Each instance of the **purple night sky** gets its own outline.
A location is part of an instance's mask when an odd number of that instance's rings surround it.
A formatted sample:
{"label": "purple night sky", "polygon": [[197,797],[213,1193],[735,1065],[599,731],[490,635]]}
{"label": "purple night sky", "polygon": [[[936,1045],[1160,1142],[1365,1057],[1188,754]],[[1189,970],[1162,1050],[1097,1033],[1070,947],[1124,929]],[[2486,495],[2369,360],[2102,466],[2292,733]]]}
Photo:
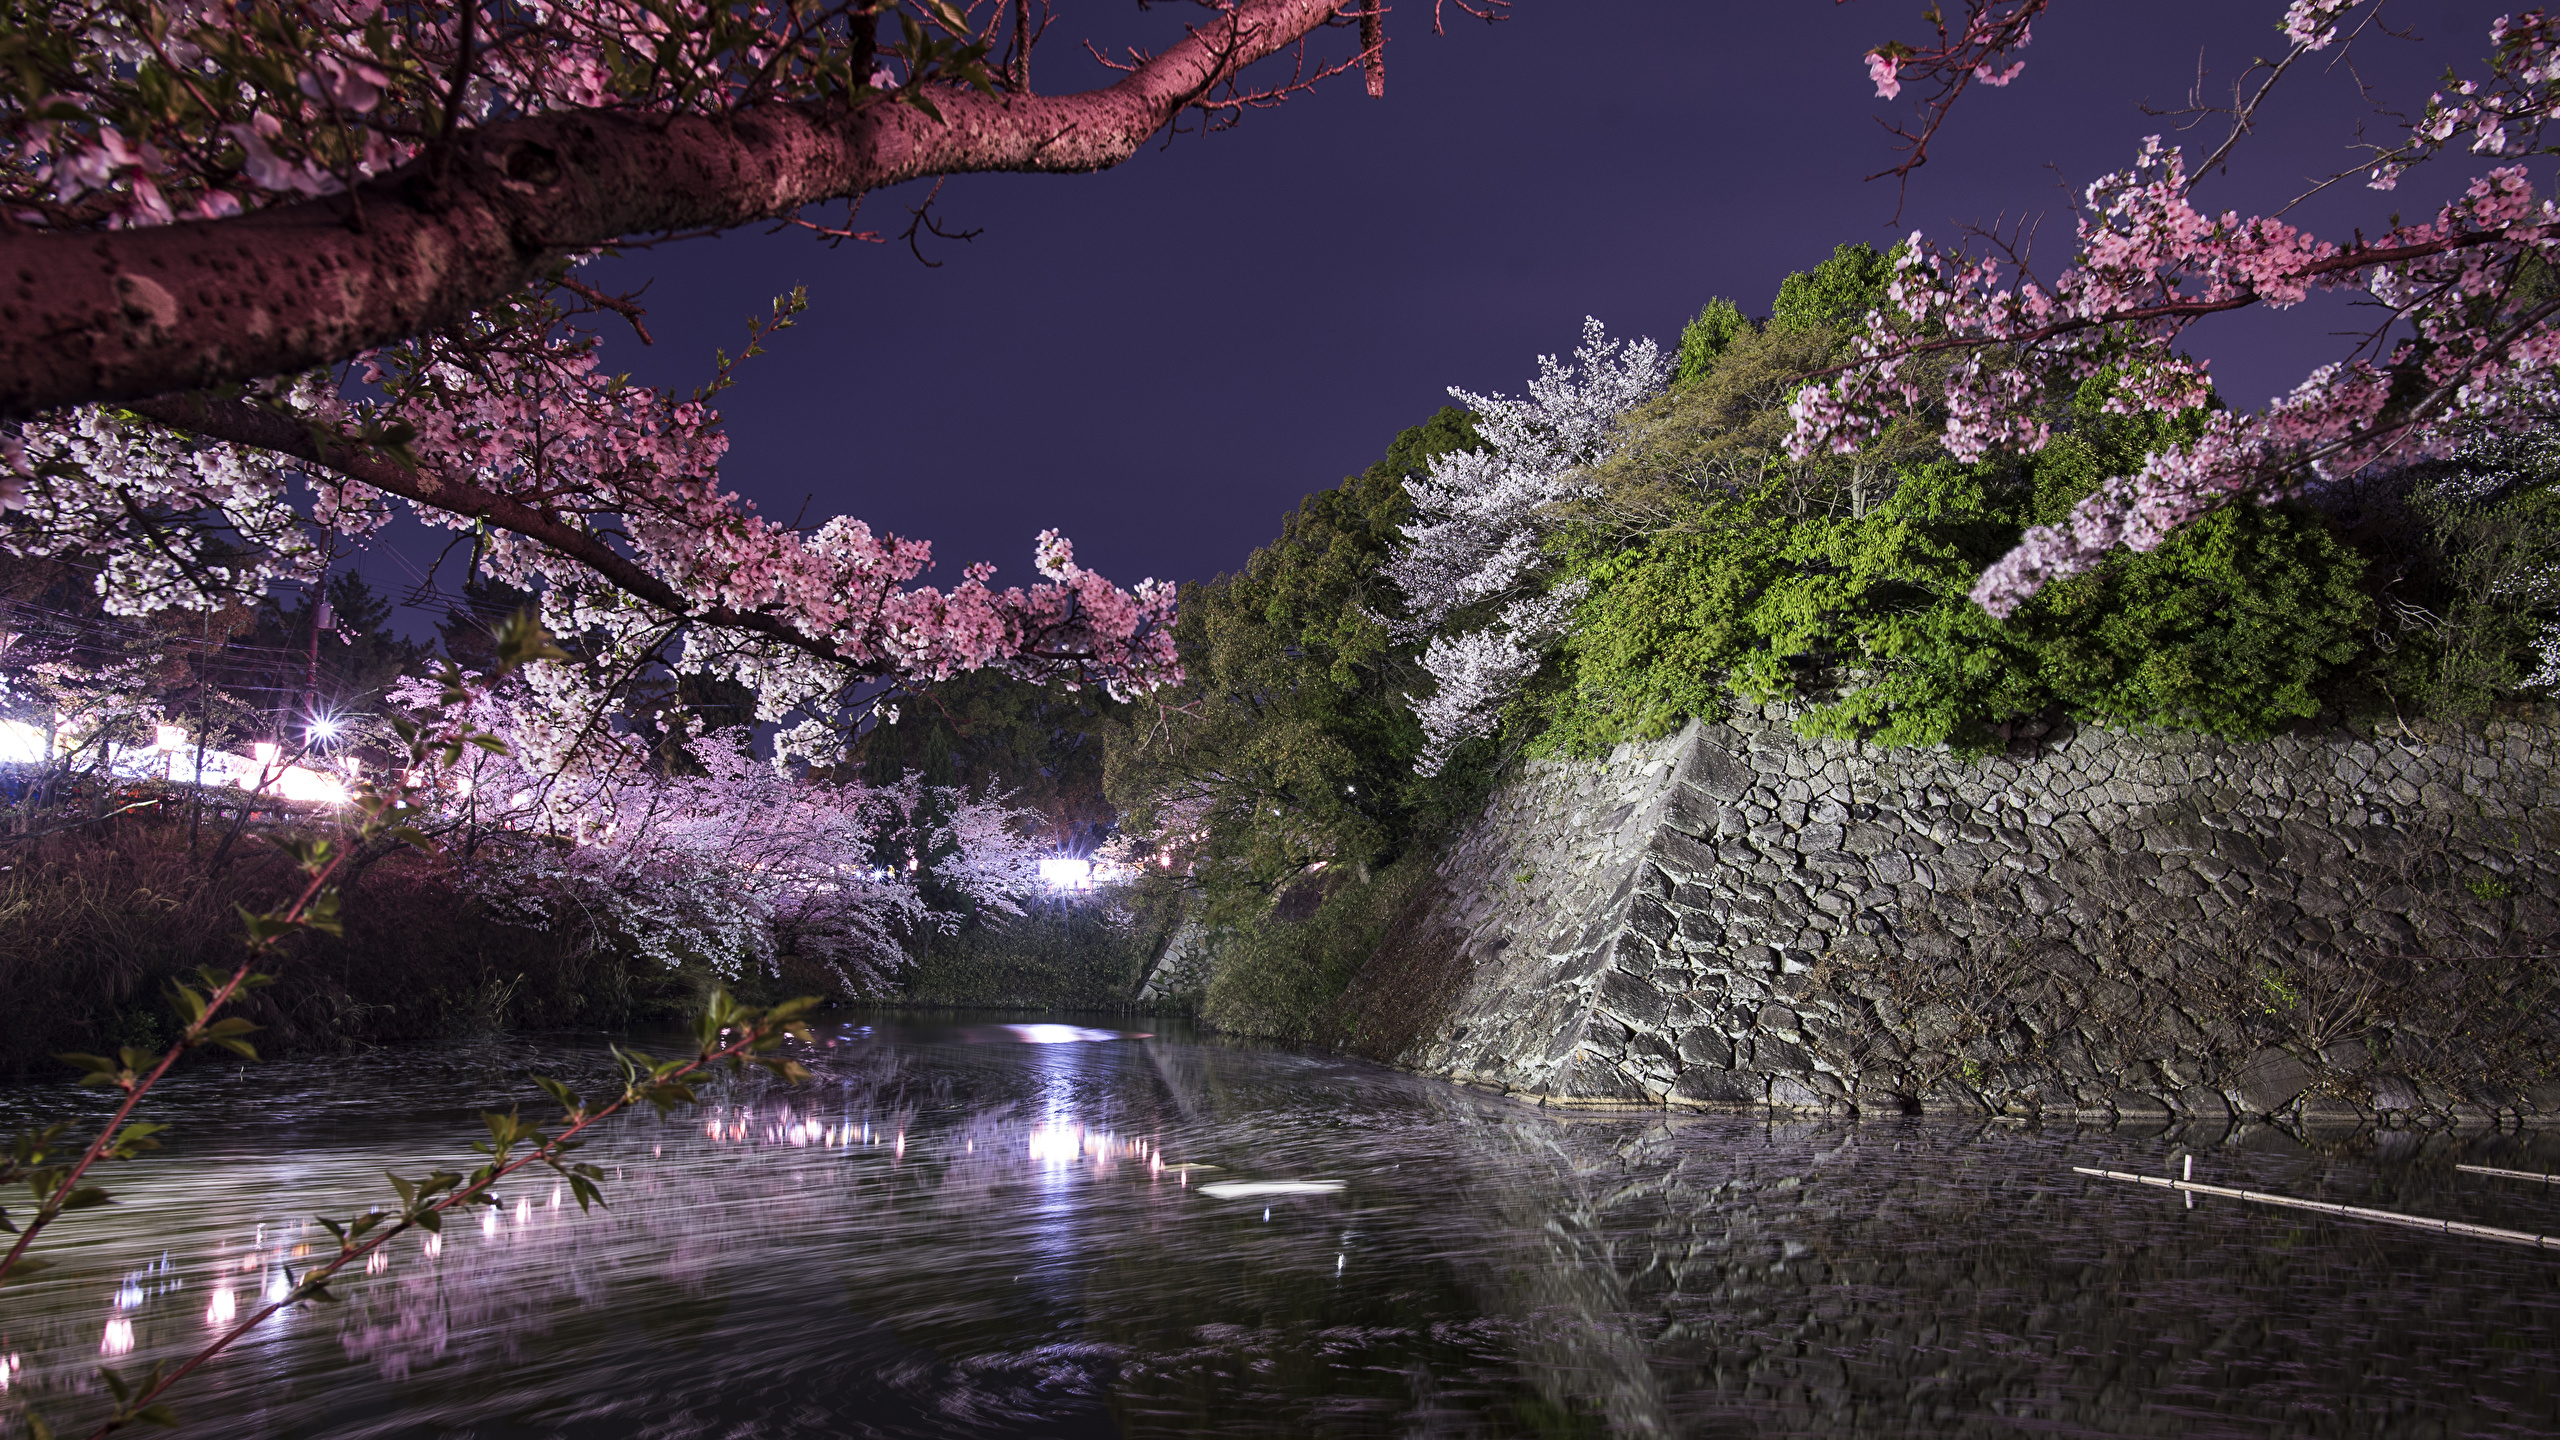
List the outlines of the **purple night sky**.
{"label": "purple night sky", "polygon": [[[1971,92],[1898,209],[1894,182],[1861,180],[1894,160],[1859,54],[1886,38],[1922,39],[1914,5],[1864,0],[1745,5],[1682,0],[1518,0],[1513,20],[1429,33],[1427,4],[1411,0],[1391,19],[1387,98],[1373,102],[1350,76],[1215,135],[1184,134],[1101,176],[961,176],[941,192],[942,224],[981,232],[971,244],[929,242],[930,270],[898,244],[829,246],[799,231],[679,243],[586,271],[608,289],[646,283],[654,348],[610,331],[606,361],[647,381],[690,388],[775,295],[805,284],[812,309],[723,400],[733,442],[725,479],[778,518],[846,513],[936,545],[935,582],[984,557],[1024,583],[1034,532],[1056,525],[1111,579],[1202,578],[1237,567],[1301,497],[1373,462],[1396,431],[1445,404],[1445,386],[1518,391],[1539,353],[1570,349],[1583,315],[1669,343],[1711,294],[1764,312],[1779,280],[1849,240],[1885,246],[1913,228],[1950,238],[1965,225],[2044,215],[2048,264],[2065,255],[2072,195],[2175,122],[2143,112],[2183,104],[2200,64],[2216,97],[2252,58],[2279,49],[2280,4],[2061,2],[2043,22],[2015,85]],[[2205,185],[2199,203],[2266,211],[2354,158],[2347,147],[2375,104],[2416,108],[2449,63],[2476,74],[2496,5],[2418,0],[2385,13],[2422,40],[2360,43],[2352,65],[2290,75],[2226,177]],[[2336,354],[2350,312],[2332,303],[2319,313],[2228,318],[2194,333],[2229,403],[2254,408]],[[1077,40],[1161,43],[1183,23],[1183,6],[1064,0],[1034,77],[1048,91],[1104,80]],[[2384,228],[2396,207],[2421,214],[2471,171],[2414,174],[2390,197],[2343,185],[2303,206],[2299,219],[2321,233]],[[361,562],[379,583],[405,590],[427,545],[403,541]],[[871,196],[862,221],[896,236],[920,188]]]}

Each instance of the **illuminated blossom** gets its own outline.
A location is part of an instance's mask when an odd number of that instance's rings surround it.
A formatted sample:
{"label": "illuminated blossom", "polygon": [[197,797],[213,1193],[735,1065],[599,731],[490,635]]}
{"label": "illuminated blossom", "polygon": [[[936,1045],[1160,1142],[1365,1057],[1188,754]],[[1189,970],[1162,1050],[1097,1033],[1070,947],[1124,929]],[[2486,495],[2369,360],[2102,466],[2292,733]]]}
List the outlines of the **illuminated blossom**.
{"label": "illuminated blossom", "polygon": [[[2381,306],[2389,320],[2358,352],[2318,370],[2257,414],[2212,413],[2196,439],[2150,456],[2137,472],[2108,479],[2061,524],[2037,527],[1982,577],[1974,598],[2003,617],[2047,582],[2086,570],[2117,545],[2148,551],[2178,526],[2235,499],[2274,497],[2329,478],[2446,454],[2468,430],[2548,403],[2560,350],[2552,309],[2519,291],[2520,279],[2560,261],[2560,207],[2538,196],[2523,165],[2493,167],[2430,218],[2345,244],[2321,239],[2280,218],[2196,209],[2182,153],[2151,137],[2132,168],[2103,177],[2086,190],[2073,262],[2046,287],[2019,266],[1932,249],[1915,233],[1842,373],[1795,396],[1790,454],[1851,451],[1895,418],[1942,405],[1944,444],[1959,459],[2038,450],[2049,441],[2051,400],[2104,370],[2119,377],[2110,410],[2175,413],[2201,406],[2211,394],[2206,367],[2177,348],[2188,327],[2204,316],[2247,307],[2290,308],[2317,291],[2358,290]],[[2492,79],[2436,95],[2403,144],[2370,166],[2370,185],[2388,190],[2407,167],[2462,140],[2480,154],[2547,153],[2541,128],[2560,112],[2560,67],[2550,18],[2531,12],[2501,19],[2491,32],[2499,50]],[[2334,43],[2345,0],[2297,0],[2283,25],[2304,53]],[[1943,388],[1926,393],[1906,369],[1918,354],[1953,351]]]}

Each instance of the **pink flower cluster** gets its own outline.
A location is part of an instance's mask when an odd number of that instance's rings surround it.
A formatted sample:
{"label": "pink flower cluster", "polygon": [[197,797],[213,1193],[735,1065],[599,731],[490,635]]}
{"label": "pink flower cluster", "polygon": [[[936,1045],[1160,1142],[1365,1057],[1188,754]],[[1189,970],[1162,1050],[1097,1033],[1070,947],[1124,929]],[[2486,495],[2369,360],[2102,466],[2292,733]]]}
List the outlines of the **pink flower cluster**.
{"label": "pink flower cluster", "polygon": [[[602,372],[591,336],[503,324],[490,328],[486,349],[423,345],[370,359],[365,375],[395,396],[369,418],[404,422],[416,432],[411,447],[457,485],[532,507],[573,528],[616,536],[630,561],[684,598],[684,611],[664,621],[732,614],[775,620],[860,673],[922,683],[993,665],[1036,679],[1102,684],[1121,694],[1180,679],[1172,635],[1176,587],[1148,579],[1129,591],[1074,563],[1071,545],[1053,530],[1038,537],[1037,561],[1047,583],[997,590],[992,564],[971,565],[949,591],[911,584],[933,564],[929,543],[878,534],[858,518],[836,517],[806,535],[758,515],[752,503],[720,486],[717,468],[728,444],[716,411],[700,399],[679,399]],[[610,588],[592,567],[521,534],[500,532],[490,541],[484,563],[512,584],[588,593]],[[428,523],[468,529],[470,504],[416,507]]]}
{"label": "pink flower cluster", "polygon": [[[2045,288],[2015,262],[1932,251],[1915,232],[1847,367],[1794,398],[1791,454],[1853,451],[1896,417],[1943,405],[1945,447],[1961,460],[2045,446],[2052,401],[2103,369],[2120,379],[2112,409],[2173,413],[2199,406],[2211,395],[2206,367],[2176,348],[2187,328],[2205,316],[2253,306],[2284,310],[2318,290],[2360,289],[2385,308],[2388,320],[2345,360],[2323,367],[2258,415],[2213,414],[2199,438],[2107,483],[2062,525],[2037,528],[1983,577],[1974,598],[2004,617],[2046,582],[2086,570],[2117,544],[2150,550],[2179,525],[2234,498],[2277,496],[2309,480],[2446,453],[2457,428],[2550,396],[2560,360],[2559,306],[2518,294],[2528,261],[2560,264],[2560,207],[2539,198],[2521,165],[2482,174],[2431,220],[2341,246],[2275,217],[2198,211],[2180,153],[2152,136],[2134,166],[2089,186],[2072,264]],[[2493,86],[2463,85],[2458,102],[2441,97],[2385,167],[2399,167],[2468,127],[2485,153],[2513,153],[2528,94],[2539,120],[2560,115],[2560,70],[2548,23],[2538,13],[2499,22],[2500,71]],[[2344,0],[2297,0],[2285,26],[2305,50],[2331,43]],[[1910,362],[1934,351],[1958,356],[1942,389],[1923,394]]]}

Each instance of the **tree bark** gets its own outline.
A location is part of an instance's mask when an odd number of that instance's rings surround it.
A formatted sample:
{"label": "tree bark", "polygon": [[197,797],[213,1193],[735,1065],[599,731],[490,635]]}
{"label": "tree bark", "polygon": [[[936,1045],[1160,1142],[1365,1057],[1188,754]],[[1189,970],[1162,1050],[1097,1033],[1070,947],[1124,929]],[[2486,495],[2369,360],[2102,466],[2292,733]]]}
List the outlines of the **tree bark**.
{"label": "tree bark", "polygon": [[237,217],[114,231],[0,233],[0,418],[19,418],[71,404],[123,401],[301,371],[455,322],[513,292],[566,254],[626,237],[749,224],[920,177],[971,172],[1086,172],[1112,167],[1215,87],[1334,18],[1341,0],[1239,0],[1235,7],[1108,88],[1055,98],[933,89],[939,122],[907,103],[769,103],[718,116],[561,112],[491,126],[462,135],[440,181],[422,159],[344,195],[275,206]]}

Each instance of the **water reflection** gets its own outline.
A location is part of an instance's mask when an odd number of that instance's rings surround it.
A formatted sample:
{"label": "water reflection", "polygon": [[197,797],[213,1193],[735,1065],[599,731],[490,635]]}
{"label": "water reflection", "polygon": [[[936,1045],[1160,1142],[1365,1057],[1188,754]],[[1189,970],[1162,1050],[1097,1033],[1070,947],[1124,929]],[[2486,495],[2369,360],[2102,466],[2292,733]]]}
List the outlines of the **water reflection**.
{"label": "water reflection", "polygon": [[[439,1235],[403,1236],[336,1305],[292,1311],[179,1397],[191,1433],[222,1436],[1167,1435],[2521,1435],[2559,1432],[2560,1258],[2123,1190],[2068,1175],[2073,1162],[2163,1173],[2193,1149],[2198,1179],[2545,1230],[2551,1199],[2453,1173],[2456,1158],[2548,1172],[2560,1154],[2548,1140],[2382,1135],[2315,1154],[2263,1130],[2224,1136],[2042,1133],[1944,1124],[1570,1119],[1340,1061],[1079,1026],[925,1025],[878,1019],[815,1049],[811,1086],[777,1091],[750,1077],[671,1118],[617,1127],[585,1155],[608,1170],[607,1208],[584,1214],[544,1175]],[[474,1106],[514,1101],[526,1065],[602,1073],[601,1048],[564,1044],[392,1056],[191,1079],[173,1103],[174,1144],[124,1177],[124,1207],[80,1216],[57,1270],[11,1293],[0,1327],[0,1414],[34,1402],[58,1420],[92,1418],[105,1404],[93,1367],[177,1357],[262,1295],[281,1295],[329,1237],[309,1220],[383,1199],[380,1172],[453,1164]]]}

